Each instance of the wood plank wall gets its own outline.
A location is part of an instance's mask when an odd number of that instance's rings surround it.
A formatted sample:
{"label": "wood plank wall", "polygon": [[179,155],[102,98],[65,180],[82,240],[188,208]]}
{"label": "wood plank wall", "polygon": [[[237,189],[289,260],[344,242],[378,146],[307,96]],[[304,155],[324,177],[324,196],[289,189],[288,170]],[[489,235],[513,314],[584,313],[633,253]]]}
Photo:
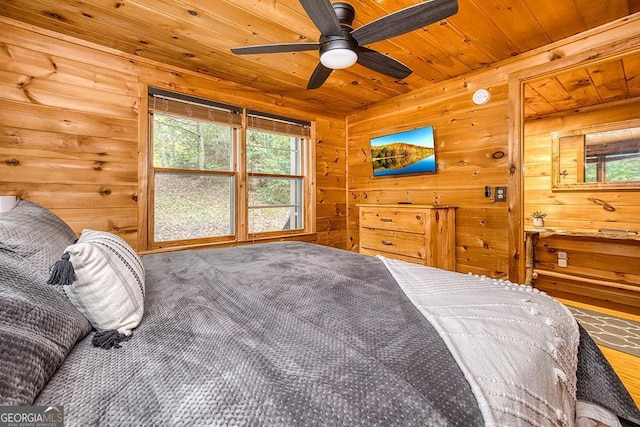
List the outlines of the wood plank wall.
{"label": "wood plank wall", "polygon": [[[628,121],[640,118],[640,100],[636,99],[630,102],[614,103],[601,108],[566,114],[556,114],[541,119],[529,121],[524,124],[524,211],[527,225],[531,226],[531,213],[536,210],[548,212],[544,226],[553,229],[577,229],[596,232],[599,228],[640,230],[640,189],[586,191],[582,190],[554,191],[552,187],[552,132],[574,130],[597,125]],[[613,302],[618,309],[633,313],[640,314],[640,240],[616,240],[597,237],[555,236],[540,239],[536,246],[535,253],[536,286],[554,296],[605,306]],[[557,252],[565,252],[568,257],[568,267],[559,267]],[[589,198],[603,201],[613,208],[605,209],[605,205],[595,203]]]}
{"label": "wood plank wall", "polygon": [[[457,204],[457,269],[504,278],[519,258],[518,247],[521,206],[518,176],[520,172],[518,107],[514,105],[513,81],[558,67],[587,60],[594,55],[602,55],[638,44],[639,17],[632,17],[615,24],[578,35],[446,83],[381,102],[348,115],[347,121],[329,112],[314,110],[308,105],[158,63],[137,58],[3,18],[0,53],[0,193],[20,195],[54,209],[78,231],[86,227],[115,231],[137,247],[144,209],[140,209],[138,147],[140,140],[140,89],[148,84],[317,122],[317,242],[357,250],[357,211],[354,204],[362,202],[391,203],[408,200],[417,203]],[[373,179],[368,151],[369,138],[426,125],[435,126],[440,171],[434,175]],[[508,203],[498,203],[484,196],[484,186],[505,186],[510,183]],[[484,87],[491,92],[491,100],[481,107],[470,102],[474,90]]]}
{"label": "wood plank wall", "polygon": [[[556,191],[552,190],[552,132],[558,132],[582,129],[597,125],[628,121],[634,119],[640,119],[640,99],[636,99],[632,102],[614,103],[607,107],[583,112],[572,112],[568,114],[559,114],[536,120],[524,122],[524,194],[524,210],[527,225],[532,226],[531,213],[536,210],[548,212],[544,225],[553,228],[575,228],[593,230],[603,228],[640,230],[640,189],[618,190],[594,190],[586,191],[580,190]],[[599,199],[611,205],[615,210],[610,212],[601,205],[589,200],[589,198]]]}
{"label": "wood plank wall", "polygon": [[[447,204],[459,206],[456,213],[456,262],[458,271],[468,271],[498,277],[507,277],[508,270],[507,204],[485,196],[485,186],[491,186],[493,196],[496,185],[506,187],[508,182],[507,85],[505,81],[488,86],[492,98],[486,105],[477,106],[472,103],[470,90],[446,92],[438,90],[424,93],[418,98],[399,101],[391,108],[380,111],[376,109],[349,114],[349,170],[350,242],[352,250],[358,250],[357,203],[394,203],[406,201],[416,204]],[[373,178],[369,142],[370,138],[429,125],[433,125],[438,172],[433,174],[398,177]]]}
{"label": "wood plank wall", "polygon": [[317,234],[312,240],[328,246],[346,248],[346,134],[345,117],[315,110],[302,103],[260,93],[248,88],[166,65],[127,56],[116,51],[97,46],[4,18],[0,18],[3,28],[0,37],[0,194],[20,196],[52,209],[78,233],[85,227],[114,232],[138,249],[144,249],[143,231],[144,211],[139,205],[144,198],[139,189],[145,187],[144,171],[139,171],[139,147],[144,146],[142,125],[146,114],[140,107],[147,84],[258,110],[316,122],[317,206]]}
{"label": "wood plank wall", "polygon": [[[524,186],[525,202],[524,207],[527,226],[531,226],[531,212],[542,211],[549,213],[545,219],[545,225],[554,228],[577,228],[595,230],[602,228],[611,228],[640,230],[640,189],[623,191],[601,190],[553,191],[551,162],[552,154],[552,132],[575,130],[597,125],[627,121],[640,118],[640,99],[633,102],[614,103],[604,108],[583,112],[572,112],[568,114],[556,114],[546,118],[526,122],[524,126]],[[588,200],[594,197],[608,203],[616,209],[608,212],[603,206]]]}
{"label": "wood plank wall", "polygon": [[[522,81],[606,55],[638,47],[639,16],[633,16],[504,61],[484,70],[453,79],[435,88],[423,89],[352,112],[347,116],[348,152],[349,243],[351,250],[358,251],[358,218],[357,203],[395,203],[399,201],[427,204],[458,204],[456,242],[457,270],[524,281],[523,229],[525,224],[522,196]],[[434,125],[439,170],[437,174],[388,178],[372,178],[369,138],[428,125]],[[486,105],[476,106],[471,101],[472,94],[479,88],[487,88],[492,96]],[[508,202],[494,202],[495,186],[508,186]],[[485,186],[491,186],[492,197],[485,197]]]}

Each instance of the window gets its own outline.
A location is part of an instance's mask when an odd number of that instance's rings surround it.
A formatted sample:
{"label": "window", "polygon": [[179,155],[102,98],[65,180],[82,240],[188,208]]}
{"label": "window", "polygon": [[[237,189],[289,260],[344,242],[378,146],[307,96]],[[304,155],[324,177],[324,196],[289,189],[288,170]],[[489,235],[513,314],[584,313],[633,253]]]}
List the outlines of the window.
{"label": "window", "polygon": [[640,120],[634,119],[625,121],[592,125],[582,128],[552,132],[552,187],[554,191],[585,189],[609,190],[614,189],[628,189],[640,187]]}
{"label": "window", "polygon": [[248,220],[249,234],[283,230],[304,229],[303,208],[302,137],[293,135],[290,129],[272,120],[266,121],[259,116],[248,114],[248,125],[246,141],[246,160],[248,175]]}
{"label": "window", "polygon": [[308,207],[312,194],[310,144],[310,124],[150,88],[149,95],[149,220],[148,247],[153,248],[200,243],[238,241],[312,231],[313,225]]}
{"label": "window", "polygon": [[611,182],[640,181],[640,127],[619,129],[605,132],[595,132],[584,135],[585,155],[585,177],[584,182]]}

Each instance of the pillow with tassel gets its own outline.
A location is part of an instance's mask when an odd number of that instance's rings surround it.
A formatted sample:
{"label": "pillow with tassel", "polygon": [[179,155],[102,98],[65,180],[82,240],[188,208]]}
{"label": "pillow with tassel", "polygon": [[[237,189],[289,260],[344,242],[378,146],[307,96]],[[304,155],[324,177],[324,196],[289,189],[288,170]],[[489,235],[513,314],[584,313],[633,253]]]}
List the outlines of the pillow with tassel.
{"label": "pillow with tassel", "polygon": [[145,273],[141,259],[128,243],[118,236],[111,233],[86,229],[82,231],[77,243],[67,246],[61,259],[54,264],[48,283],[61,286],[71,302],[87,319],[97,331],[92,340],[93,346],[105,348],[120,348],[120,343],[131,338],[133,329],[138,326],[143,316],[145,287]]}

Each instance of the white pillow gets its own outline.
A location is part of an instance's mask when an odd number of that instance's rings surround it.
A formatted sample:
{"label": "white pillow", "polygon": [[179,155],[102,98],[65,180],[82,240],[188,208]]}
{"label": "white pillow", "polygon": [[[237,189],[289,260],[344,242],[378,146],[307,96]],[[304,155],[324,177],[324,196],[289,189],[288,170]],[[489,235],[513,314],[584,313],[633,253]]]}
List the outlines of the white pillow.
{"label": "white pillow", "polygon": [[143,265],[139,256],[122,238],[111,233],[85,229],[76,243],[67,247],[64,253],[68,253],[75,272],[75,280],[69,285],[62,287],[71,302],[87,319],[98,332],[116,331],[123,336],[129,336],[131,332],[140,322],[143,316],[145,285],[145,274]]}

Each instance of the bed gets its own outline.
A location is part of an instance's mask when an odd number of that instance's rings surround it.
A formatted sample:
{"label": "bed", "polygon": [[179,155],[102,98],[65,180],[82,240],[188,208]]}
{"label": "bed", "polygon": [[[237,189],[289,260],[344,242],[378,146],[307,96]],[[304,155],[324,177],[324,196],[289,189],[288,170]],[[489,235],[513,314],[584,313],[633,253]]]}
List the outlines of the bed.
{"label": "bed", "polygon": [[63,288],[46,284],[48,272],[41,267],[52,263],[76,241],[59,219],[45,209],[23,200],[21,209],[28,212],[28,245],[39,247],[38,251],[18,251],[17,220],[0,213],[0,295],[1,405],[63,406],[65,425],[377,425],[462,426],[491,425],[576,425],[576,410],[586,417],[603,408],[608,417],[615,413],[621,425],[638,425],[640,418],[639,410],[588,334],[573,319],[566,320],[567,309],[536,290],[505,281],[429,268],[302,242],[284,242],[215,249],[161,253],[142,256],[144,314],[127,338],[107,349],[92,345],[96,332]]}

